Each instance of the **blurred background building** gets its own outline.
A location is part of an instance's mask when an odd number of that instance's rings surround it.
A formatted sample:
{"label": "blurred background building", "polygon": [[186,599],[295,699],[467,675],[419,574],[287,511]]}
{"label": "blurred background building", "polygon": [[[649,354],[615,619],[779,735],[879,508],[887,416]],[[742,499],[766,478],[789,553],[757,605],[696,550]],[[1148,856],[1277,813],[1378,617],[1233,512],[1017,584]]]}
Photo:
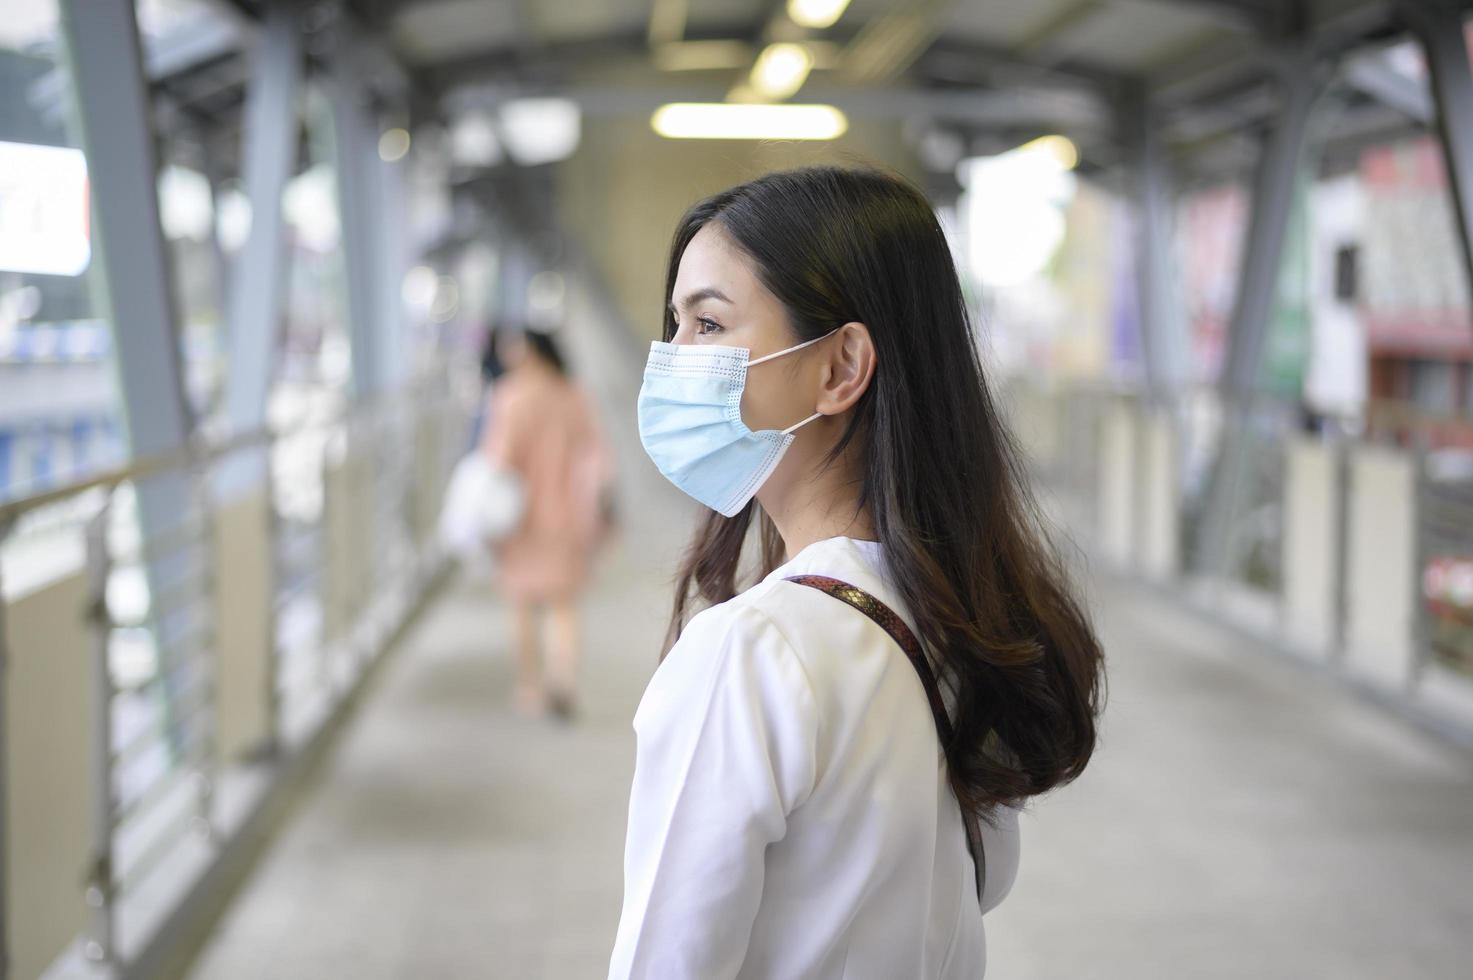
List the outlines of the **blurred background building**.
{"label": "blurred background building", "polygon": [[[948,231],[981,337],[1048,506],[1080,548],[1115,674],[1101,755],[1084,780],[1026,824],[1020,886],[988,923],[997,977],[1464,977],[1473,948],[1473,91],[1466,8],[1454,0],[106,0],[0,1],[0,976],[591,976],[605,966],[617,916],[633,707],[659,651],[669,572],[693,513],[638,451],[633,406],[646,346],[658,333],[669,232],[693,200],[773,168],[828,161],[889,166],[924,188]],[[450,564],[433,535],[446,473],[471,443],[490,329],[553,326],[601,406],[620,459],[622,534],[590,599],[589,710],[574,730],[550,731],[506,711],[508,620],[485,581]]]}

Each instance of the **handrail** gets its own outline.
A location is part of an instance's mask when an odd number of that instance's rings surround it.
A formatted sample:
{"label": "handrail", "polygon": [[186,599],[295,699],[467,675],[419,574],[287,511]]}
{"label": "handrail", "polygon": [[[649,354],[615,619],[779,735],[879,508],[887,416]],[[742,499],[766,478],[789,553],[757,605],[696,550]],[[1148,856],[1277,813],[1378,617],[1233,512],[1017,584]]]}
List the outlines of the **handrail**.
{"label": "handrail", "polygon": [[232,438],[221,444],[203,447],[189,445],[139,458],[126,464],[59,487],[47,489],[20,499],[0,504],[0,527],[12,522],[27,513],[95,488],[113,488],[122,483],[164,473],[204,461],[216,459],[257,443],[269,442],[277,434],[269,430],[259,430]]}
{"label": "handrail", "polygon": [[265,426],[251,431],[233,434],[218,443],[207,442],[202,434],[196,433],[182,446],[138,458],[125,464],[61,486],[44,490],[13,501],[0,503],[0,528],[6,527],[24,514],[95,488],[112,488],[121,483],[157,475],[218,459],[257,445],[267,445],[278,439],[304,432],[352,422],[394,404],[402,404],[405,396],[412,397],[416,386],[411,384],[389,392],[383,392],[334,407],[328,416],[281,427]]}
{"label": "handrail", "polygon": [[[351,693],[443,566],[421,494],[441,494],[454,450],[448,438],[464,419],[455,389],[423,379],[355,401],[306,405],[291,421],[237,434],[202,426],[177,448],[145,456],[0,506],[0,541],[54,524],[44,509],[66,501],[55,523],[84,525],[87,600],[77,612],[87,635],[93,687],[88,779],[98,790],[91,806],[82,954],[128,975],[133,954],[118,947],[117,920],[134,896],[133,888],[184,843],[183,829],[196,826],[208,835],[207,863],[216,862],[239,831],[214,804],[216,783],[228,760],[221,750],[221,609],[217,521],[232,505],[211,492],[211,478],[243,450],[267,463],[260,488],[267,515],[265,550],[243,573],[250,590],[258,572],[265,575],[265,631],[249,630],[234,653],[262,683],[244,680],[233,690],[266,719],[229,730],[231,760],[264,748],[268,759],[283,763],[344,708]],[[112,535],[118,485],[165,475],[189,483],[190,504],[163,519],[168,526]],[[110,614],[106,600],[109,579],[117,562],[137,563],[163,546],[170,553],[195,535],[203,547],[148,581],[148,607],[125,618]],[[280,511],[281,495],[296,479],[270,463],[300,440],[306,484],[316,482],[322,506],[298,527]],[[155,663],[153,676],[120,690],[112,650],[119,629],[147,629]],[[165,693],[167,703],[123,734],[112,723],[140,694]],[[316,607],[287,633],[277,627],[285,592]],[[340,450],[372,467],[361,479],[329,480]],[[329,519],[335,507],[371,516],[375,529],[347,531]],[[163,744],[180,754],[155,773],[145,758]],[[177,797],[184,806],[173,825],[155,828]],[[338,607],[338,591],[351,583],[354,608]],[[150,839],[141,855],[134,848],[135,828],[145,828]],[[0,771],[0,803],[5,802],[5,773]],[[119,782],[124,768],[139,779]],[[243,519],[260,518],[252,503]],[[0,840],[0,872],[8,856]],[[371,580],[357,581],[366,563]],[[0,672],[6,653],[0,634]],[[10,609],[0,600],[0,622]],[[0,888],[0,919],[7,895]]]}

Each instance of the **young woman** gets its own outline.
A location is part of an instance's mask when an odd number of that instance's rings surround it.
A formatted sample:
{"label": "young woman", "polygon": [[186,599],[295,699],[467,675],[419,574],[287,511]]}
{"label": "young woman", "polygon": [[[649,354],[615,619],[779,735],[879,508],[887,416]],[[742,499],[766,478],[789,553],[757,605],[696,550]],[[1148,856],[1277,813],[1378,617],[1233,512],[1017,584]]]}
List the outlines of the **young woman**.
{"label": "young woman", "polygon": [[[1017,809],[1026,799],[1076,778],[1092,755],[1103,686],[1102,650],[1039,525],[1019,459],[986,382],[946,240],[928,201],[909,184],[881,172],[824,167],[771,174],[697,203],[676,229],[670,257],[665,342],[653,344],[639,401],[641,441],[665,476],[711,509],[680,572],[669,647],[636,712],[637,754],[626,843],[624,903],[609,975],[615,978],[978,978],[986,967],[982,916],[1009,892],[1018,864]],[[752,531],[760,581],[739,593],[741,556]]]}
{"label": "young woman", "polygon": [[[512,365],[490,391],[482,449],[494,465],[512,470],[521,478],[528,502],[518,530],[495,547],[497,588],[515,604],[517,658],[516,707],[522,714],[536,716],[549,709],[562,720],[570,718],[575,706],[579,635],[576,603],[603,531],[600,499],[611,478],[610,456],[589,397],[571,379],[562,352],[551,334],[528,329],[513,346]],[[545,608],[551,621],[552,649],[545,682],[539,640],[540,614]]]}

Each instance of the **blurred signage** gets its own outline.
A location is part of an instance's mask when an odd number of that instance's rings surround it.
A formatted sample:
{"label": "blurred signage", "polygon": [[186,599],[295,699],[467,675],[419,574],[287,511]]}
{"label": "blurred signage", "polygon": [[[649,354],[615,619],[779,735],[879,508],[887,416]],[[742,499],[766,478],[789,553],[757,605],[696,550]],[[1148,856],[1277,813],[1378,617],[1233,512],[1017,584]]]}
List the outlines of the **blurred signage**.
{"label": "blurred signage", "polygon": [[0,141],[0,271],[67,276],[78,276],[86,270],[91,258],[88,183],[85,155],[78,149]]}
{"label": "blurred signage", "polygon": [[1366,190],[1367,204],[1361,300],[1370,345],[1374,353],[1426,358],[1473,356],[1473,334],[1462,255],[1445,171],[1438,147],[1433,138],[1421,138],[1371,147],[1361,156],[1360,173]]}
{"label": "blurred signage", "polygon": [[1180,203],[1180,214],[1177,222],[1182,266],[1182,300],[1190,325],[1190,376],[1193,381],[1210,383],[1218,377],[1225,357],[1228,326],[1235,298],[1244,236],[1247,228],[1248,196],[1245,188],[1235,184],[1222,184],[1184,197]]}

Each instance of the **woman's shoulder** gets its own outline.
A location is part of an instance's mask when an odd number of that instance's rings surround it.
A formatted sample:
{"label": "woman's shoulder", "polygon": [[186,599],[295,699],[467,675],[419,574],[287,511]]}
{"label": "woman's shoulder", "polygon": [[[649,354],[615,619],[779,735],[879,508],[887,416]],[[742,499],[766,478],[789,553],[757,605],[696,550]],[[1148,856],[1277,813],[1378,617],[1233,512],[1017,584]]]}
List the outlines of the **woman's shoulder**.
{"label": "woman's shoulder", "polygon": [[766,590],[766,582],[723,602],[712,605],[695,614],[681,631],[671,655],[686,647],[708,648],[714,645],[736,648],[742,651],[778,646],[790,652],[791,646],[773,614],[773,602],[756,593]]}
{"label": "woman's shoulder", "polygon": [[682,650],[708,650],[719,647],[750,663],[754,669],[790,669],[795,666],[802,671],[806,682],[814,669],[811,659],[814,652],[810,624],[831,611],[823,604],[835,601],[817,592],[777,578],[765,580],[726,601],[710,606],[693,616],[682,631],[667,660]]}
{"label": "woman's shoulder", "polygon": [[811,590],[802,588],[781,578],[763,580],[728,600],[706,608],[692,618],[681,635],[682,639],[693,629],[704,635],[717,634],[729,631],[747,632],[770,631],[782,637],[789,648],[793,645],[788,636],[795,618],[812,611]]}
{"label": "woman's shoulder", "polygon": [[634,720],[637,730],[689,712],[692,706],[735,697],[753,708],[760,706],[759,715],[788,718],[801,729],[810,727],[817,704],[808,674],[787,637],[761,605],[738,597],[707,608],[692,617],[651,678]]}
{"label": "woman's shoulder", "polygon": [[[708,646],[712,637],[729,633],[740,641],[755,634],[779,639],[785,655],[799,665],[813,690],[823,697],[838,690],[862,691],[888,676],[891,656],[900,649],[891,634],[873,618],[823,590],[790,580],[785,572],[779,570],[730,600],[704,610],[686,626],[699,646]],[[794,574],[815,574],[837,578],[875,598],[914,632],[914,624],[880,576],[854,563],[829,561],[788,568]]]}

